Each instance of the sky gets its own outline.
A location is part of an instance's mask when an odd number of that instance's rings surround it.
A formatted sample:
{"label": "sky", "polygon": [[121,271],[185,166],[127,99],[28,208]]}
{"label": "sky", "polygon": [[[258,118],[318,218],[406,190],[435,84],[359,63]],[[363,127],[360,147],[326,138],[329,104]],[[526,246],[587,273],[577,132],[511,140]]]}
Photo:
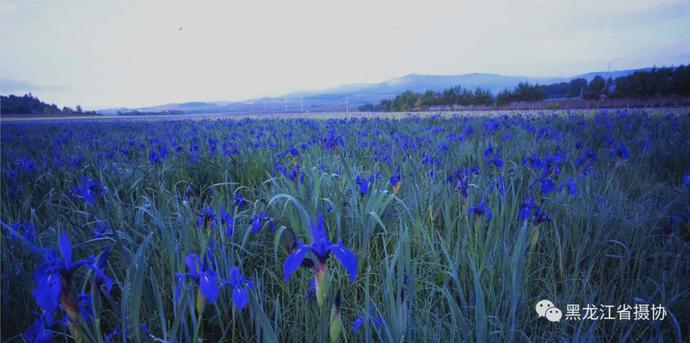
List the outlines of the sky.
{"label": "sky", "polygon": [[232,101],[333,87],[341,84],[378,82],[412,73],[427,74],[456,74],[484,72],[526,76],[569,76],[594,71],[617,70],[654,66],[690,64],[690,1],[619,0],[439,1],[316,0],[190,1],[112,1],[0,0],[0,95],[31,93],[47,102],[73,107],[79,104],[86,109],[148,106],[187,101]]}

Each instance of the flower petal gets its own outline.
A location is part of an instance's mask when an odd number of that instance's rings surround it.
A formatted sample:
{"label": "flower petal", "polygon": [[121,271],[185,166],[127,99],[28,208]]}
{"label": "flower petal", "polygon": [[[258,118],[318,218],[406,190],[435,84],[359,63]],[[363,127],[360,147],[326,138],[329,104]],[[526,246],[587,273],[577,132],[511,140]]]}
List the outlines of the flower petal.
{"label": "flower petal", "polygon": [[234,287],[233,290],[233,301],[235,305],[238,309],[242,309],[248,304],[249,300],[248,293],[246,289],[242,287]]}
{"label": "flower petal", "polygon": [[94,271],[95,275],[94,282],[98,283],[102,281],[105,285],[108,292],[112,289],[112,285],[113,285],[112,281],[104,272],[98,265],[92,264],[88,266]]}
{"label": "flower petal", "polygon": [[201,274],[199,282],[201,292],[209,303],[214,303],[218,297],[218,290],[217,277],[216,273],[212,271],[209,271]]}
{"label": "flower petal", "polygon": [[351,330],[354,332],[364,323],[364,317],[359,317],[353,322]]}
{"label": "flower petal", "polygon": [[185,256],[185,264],[188,270],[193,273],[198,273],[201,262],[200,264],[200,259],[198,255],[194,253],[190,253]]}
{"label": "flower petal", "polygon": [[36,276],[37,285],[35,289],[32,293],[36,301],[37,305],[49,313],[56,311],[59,305],[59,299],[62,288],[61,278],[58,272],[54,273],[40,274]]}
{"label": "flower petal", "polygon": [[336,257],[350,274],[350,278],[353,282],[356,278],[357,270],[357,260],[355,254],[351,251],[342,245],[344,244],[340,240],[337,245],[330,245],[329,249]]}
{"label": "flower petal", "polygon": [[328,239],[327,234],[325,228],[324,220],[323,216],[319,216],[315,219],[317,220],[312,220],[311,224],[312,242],[319,242],[323,240],[327,240]]}
{"label": "flower petal", "polygon": [[53,342],[53,331],[50,330],[50,326],[52,326],[52,321],[50,318],[51,314],[47,315],[44,313],[31,325],[27,328],[23,334],[24,339],[29,342],[46,343]]}
{"label": "flower petal", "polygon": [[242,278],[241,274],[239,270],[236,266],[233,266],[230,272],[229,281],[228,279],[229,283],[232,287],[235,287],[239,285],[242,280]]}
{"label": "flower petal", "polygon": [[301,242],[298,242],[298,249],[291,254],[287,257],[284,263],[284,279],[287,284],[291,275],[301,266],[302,262],[305,258],[306,254],[308,250],[308,246],[303,246]]}
{"label": "flower petal", "polygon": [[226,219],[226,235],[227,237],[231,237],[232,236],[234,232],[233,221],[232,217],[229,217],[229,219]]}
{"label": "flower petal", "polygon": [[257,215],[256,214],[253,218],[251,227],[251,231],[254,233],[258,233],[260,232],[262,227],[261,222],[261,216]]}

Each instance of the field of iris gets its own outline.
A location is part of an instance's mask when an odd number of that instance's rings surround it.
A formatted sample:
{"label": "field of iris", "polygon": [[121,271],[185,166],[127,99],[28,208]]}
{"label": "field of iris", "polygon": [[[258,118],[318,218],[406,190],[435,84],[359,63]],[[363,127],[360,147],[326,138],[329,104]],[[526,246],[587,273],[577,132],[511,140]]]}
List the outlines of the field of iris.
{"label": "field of iris", "polygon": [[[2,125],[2,341],[76,340],[85,342],[348,341],[528,341],[651,340],[686,341],[690,335],[690,118],[687,110],[662,111],[614,110],[527,113],[509,112],[483,116],[406,116],[399,118],[295,119],[9,124]],[[547,320],[535,314],[535,303],[548,298],[565,312],[566,304],[660,304],[668,313],[662,320]]]}

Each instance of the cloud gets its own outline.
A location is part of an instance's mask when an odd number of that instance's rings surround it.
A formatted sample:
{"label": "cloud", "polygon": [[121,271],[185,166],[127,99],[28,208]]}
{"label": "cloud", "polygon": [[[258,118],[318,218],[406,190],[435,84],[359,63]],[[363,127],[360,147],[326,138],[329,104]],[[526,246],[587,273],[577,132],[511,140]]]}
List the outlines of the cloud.
{"label": "cloud", "polygon": [[[690,35],[690,0],[584,0],[578,1],[528,0],[489,0],[482,2],[463,0],[430,0],[418,2],[396,0],[331,2],[308,0],[208,1],[201,4],[178,0],[97,2],[85,0],[1,0],[0,14],[15,13],[0,20],[0,76],[15,80],[30,80],[34,83],[4,86],[2,90],[24,88],[59,103],[97,107],[140,106],[187,101],[237,100],[283,94],[306,89],[321,89],[349,83],[379,82],[411,73],[434,74],[454,74],[481,72],[535,76],[566,76],[606,69],[612,60],[614,69],[621,69],[687,63],[690,50],[682,45]],[[60,89],[47,85],[67,85]]]}
{"label": "cloud", "polygon": [[40,90],[43,88],[30,82],[18,80],[10,79],[0,79],[0,93],[5,94],[5,93],[10,94],[10,93],[14,94],[30,92]]}

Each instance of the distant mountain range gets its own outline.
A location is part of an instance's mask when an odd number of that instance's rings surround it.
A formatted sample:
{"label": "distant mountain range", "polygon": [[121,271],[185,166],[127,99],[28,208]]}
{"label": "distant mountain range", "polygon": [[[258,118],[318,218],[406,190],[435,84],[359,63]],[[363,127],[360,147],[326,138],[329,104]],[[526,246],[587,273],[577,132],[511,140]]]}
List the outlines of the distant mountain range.
{"label": "distant mountain range", "polygon": [[479,87],[495,94],[505,89],[511,89],[521,82],[544,84],[563,82],[568,82],[573,79],[583,78],[589,81],[599,74],[605,78],[610,77],[614,78],[629,75],[638,70],[647,70],[651,68],[605,72],[594,72],[568,77],[538,77],[510,76],[486,73],[474,73],[455,75],[433,75],[411,74],[377,83],[348,84],[322,90],[297,92],[278,97],[267,97],[235,102],[222,101],[218,102],[196,102],[175,103],[157,106],[133,109],[129,108],[106,109],[98,112],[105,113],[112,113],[133,111],[148,112],[179,111],[187,113],[262,113],[295,112],[355,111],[359,105],[370,103],[374,104],[384,99],[392,99],[397,95],[406,91],[423,92],[427,90],[440,91],[460,84],[463,88],[474,89]]}

